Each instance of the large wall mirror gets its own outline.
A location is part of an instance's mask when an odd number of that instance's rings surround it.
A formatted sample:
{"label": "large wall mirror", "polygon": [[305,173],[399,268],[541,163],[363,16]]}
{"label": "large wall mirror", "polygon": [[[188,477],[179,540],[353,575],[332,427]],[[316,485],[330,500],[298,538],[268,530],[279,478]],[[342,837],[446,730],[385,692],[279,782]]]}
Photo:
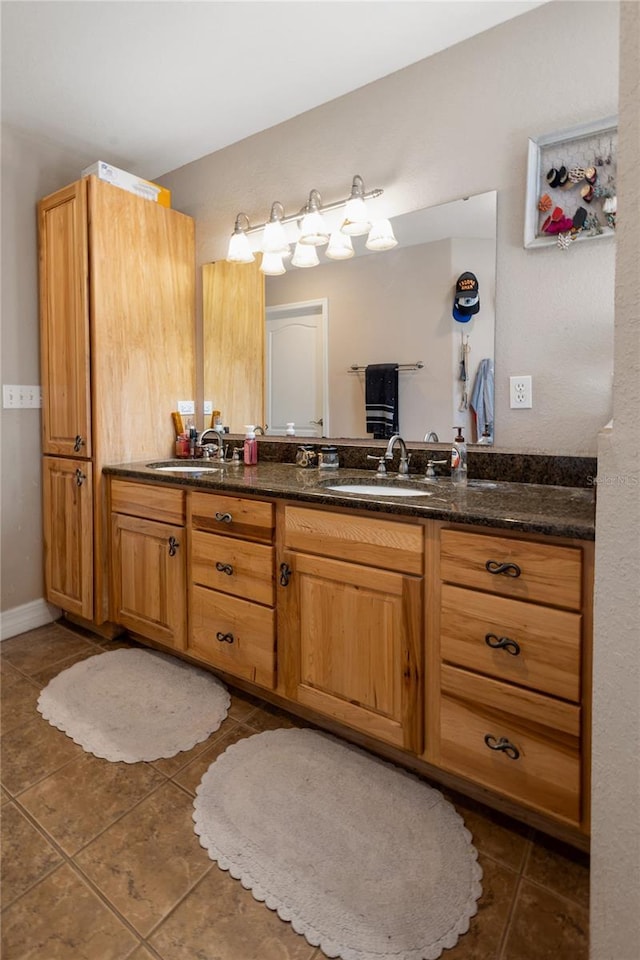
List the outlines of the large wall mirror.
{"label": "large wall mirror", "polygon": [[[264,417],[269,435],[285,434],[286,424],[294,421],[296,436],[371,439],[366,427],[365,398],[365,369],[369,364],[390,363],[399,364],[399,431],[406,440],[421,441],[430,432],[448,442],[454,426],[462,425],[468,442],[477,442],[485,424],[478,425],[470,404],[479,369],[493,369],[495,327],[496,195],[495,191],[392,218],[398,246],[387,252],[367,252],[363,237],[354,239],[355,257],[341,262],[322,259],[319,266],[307,269],[289,267],[283,276],[265,278],[264,367],[254,372],[257,379],[264,377]],[[456,278],[465,271],[473,272],[479,281],[480,311],[463,324],[451,316]],[[211,358],[220,354],[221,339],[209,306],[206,265],[204,299],[205,399],[216,397],[216,389]],[[231,421],[232,432],[243,427]]]}

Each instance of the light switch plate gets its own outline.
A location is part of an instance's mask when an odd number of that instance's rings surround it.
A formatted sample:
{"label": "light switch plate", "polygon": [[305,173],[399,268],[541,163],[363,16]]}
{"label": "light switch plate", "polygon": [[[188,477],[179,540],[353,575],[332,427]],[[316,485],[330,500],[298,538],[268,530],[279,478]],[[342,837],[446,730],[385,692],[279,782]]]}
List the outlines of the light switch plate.
{"label": "light switch plate", "polygon": [[6,409],[29,408],[40,408],[42,405],[42,393],[40,385],[15,385],[3,384],[3,407]]}

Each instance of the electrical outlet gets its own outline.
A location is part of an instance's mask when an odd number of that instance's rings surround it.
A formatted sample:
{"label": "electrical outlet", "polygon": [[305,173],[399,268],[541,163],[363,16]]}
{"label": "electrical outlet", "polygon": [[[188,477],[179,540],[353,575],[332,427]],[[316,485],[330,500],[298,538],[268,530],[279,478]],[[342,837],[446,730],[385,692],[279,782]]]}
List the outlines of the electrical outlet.
{"label": "electrical outlet", "polygon": [[514,376],[510,377],[510,408],[532,408],[532,377],[528,375],[524,376]]}
{"label": "electrical outlet", "polygon": [[3,407],[8,409],[27,408],[40,408],[42,405],[42,394],[40,385],[13,385],[3,384]]}
{"label": "electrical outlet", "polygon": [[213,402],[210,400],[204,400],[204,407],[203,411],[204,415],[211,415],[213,411]]}
{"label": "electrical outlet", "polygon": [[195,402],[192,400],[178,400],[177,404],[178,408],[178,412],[182,415],[195,415]]}

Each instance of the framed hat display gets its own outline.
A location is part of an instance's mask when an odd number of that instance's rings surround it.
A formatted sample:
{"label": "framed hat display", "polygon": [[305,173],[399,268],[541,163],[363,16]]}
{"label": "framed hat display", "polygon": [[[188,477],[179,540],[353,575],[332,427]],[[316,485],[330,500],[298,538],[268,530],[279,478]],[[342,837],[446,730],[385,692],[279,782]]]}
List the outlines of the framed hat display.
{"label": "framed hat display", "polygon": [[583,124],[566,130],[529,139],[525,213],[524,248],[554,245],[567,250],[576,241],[614,236],[616,219],[617,139],[617,117],[609,117],[602,120]]}

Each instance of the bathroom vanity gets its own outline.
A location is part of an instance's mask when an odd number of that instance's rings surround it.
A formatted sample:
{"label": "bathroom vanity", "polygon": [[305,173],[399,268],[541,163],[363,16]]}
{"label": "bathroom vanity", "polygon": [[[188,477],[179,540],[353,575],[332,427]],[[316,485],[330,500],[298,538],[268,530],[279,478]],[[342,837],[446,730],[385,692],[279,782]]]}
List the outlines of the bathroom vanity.
{"label": "bathroom vanity", "polygon": [[594,498],[590,489],[489,482],[454,492],[447,480],[430,485],[416,476],[408,480],[421,495],[393,496],[342,492],[341,482],[373,480],[371,471],[337,470],[330,490],[318,471],[262,462],[251,468],[229,466],[201,474],[160,472],[142,463],[108,467],[111,539],[111,618],[142,641],[208,666],[235,685],[428,776],[582,846],[588,843]]}

